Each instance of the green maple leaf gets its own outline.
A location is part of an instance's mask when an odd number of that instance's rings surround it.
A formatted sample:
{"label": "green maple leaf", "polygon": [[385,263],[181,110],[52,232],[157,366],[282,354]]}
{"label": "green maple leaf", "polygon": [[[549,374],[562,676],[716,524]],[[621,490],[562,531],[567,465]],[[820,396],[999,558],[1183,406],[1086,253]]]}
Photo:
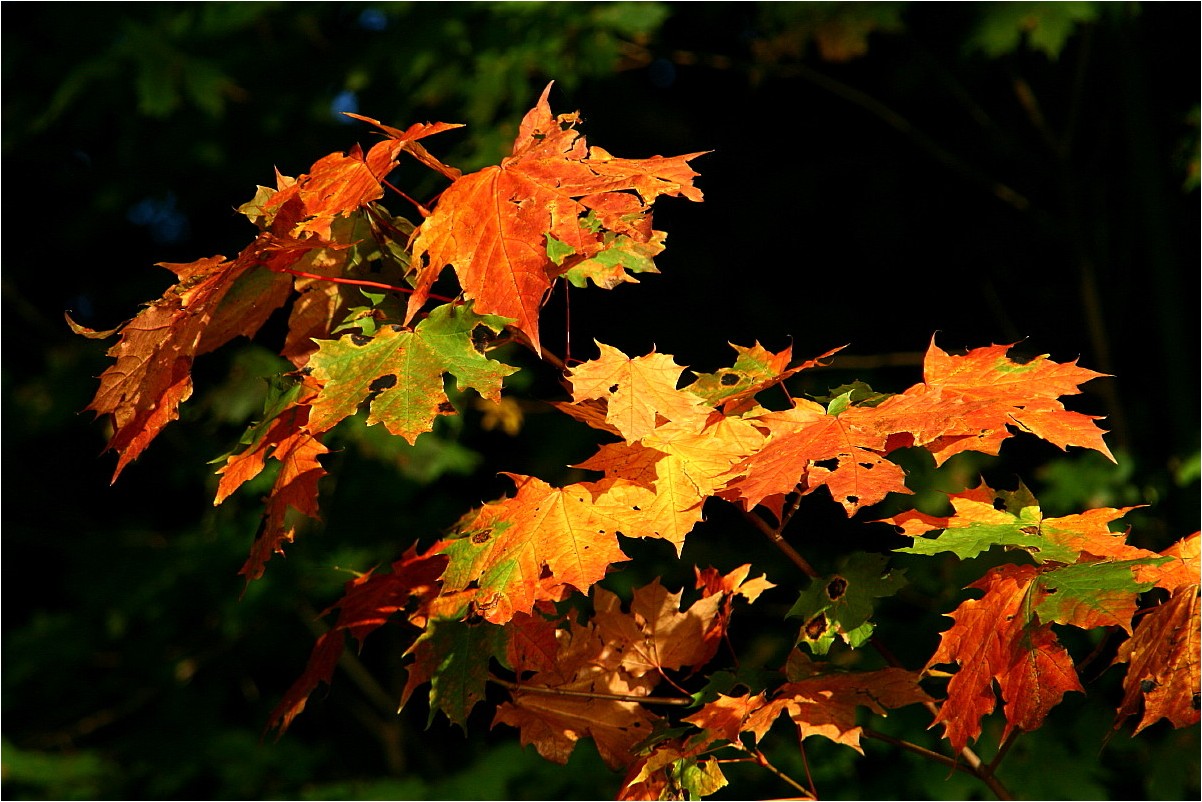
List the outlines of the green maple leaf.
{"label": "green maple leaf", "polygon": [[472,388],[489,400],[499,401],[503,378],[518,369],[485,356],[473,343],[473,335],[480,326],[498,334],[508,321],[494,315],[476,316],[469,305],[446,304],[435,309],[412,332],[395,325],[382,326],[371,336],[354,333],[332,341],[319,341],[319,349],[310,359],[312,374],[324,387],[312,405],[308,428],[314,432],[324,431],[356,412],[363,401],[369,401],[368,424],[383,423],[388,431],[414,443],[418,435],[430,430],[438,414],[455,414],[444,389],[444,374],[454,375],[460,389]]}
{"label": "green maple leaf", "polygon": [[1132,567],[1167,562],[1168,558],[1153,558],[1085,563],[1066,566],[1043,573],[1038,581],[1047,593],[1035,607],[1041,621],[1073,625],[1082,628],[1105,626],[1119,626],[1130,633],[1131,619],[1137,607],[1137,595],[1153,587],[1153,581],[1139,582],[1133,577]]}
{"label": "green maple leaf", "polygon": [[410,650],[416,657],[402,696],[402,706],[417,685],[429,680],[431,684],[429,696],[431,722],[436,710],[442,710],[452,722],[464,727],[470,711],[484,696],[489,673],[489,658],[504,655],[507,637],[503,628],[485,623],[473,624],[450,620],[437,619],[432,621]]}
{"label": "green maple leaf", "polygon": [[1015,547],[1032,551],[1039,562],[1054,561],[1070,564],[1076,561],[1077,551],[1057,545],[1040,534],[1043,517],[1038,506],[1022,507],[1017,515],[1004,511],[995,511],[996,515],[980,520],[962,520],[962,525],[946,529],[936,538],[915,537],[912,546],[894,549],[898,552],[929,555],[950,551],[961,559],[972,559],[995,546]]}
{"label": "green maple leaf", "polygon": [[837,574],[813,581],[802,593],[787,615],[805,619],[799,641],[805,642],[815,654],[826,654],[838,636],[855,649],[869,640],[875,625],[869,620],[873,612],[874,599],[892,595],[906,583],[903,570],[889,571],[885,568],[889,559],[884,555],[860,552],[848,557]]}

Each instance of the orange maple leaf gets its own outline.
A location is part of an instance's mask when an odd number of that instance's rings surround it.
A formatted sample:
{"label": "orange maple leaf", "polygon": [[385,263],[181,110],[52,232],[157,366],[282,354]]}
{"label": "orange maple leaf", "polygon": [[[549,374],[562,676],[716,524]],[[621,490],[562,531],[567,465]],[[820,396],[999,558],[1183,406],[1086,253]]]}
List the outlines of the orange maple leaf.
{"label": "orange maple leaf", "polygon": [[1173,589],[1167,602],[1145,613],[1136,628],[1133,637],[1121,644],[1112,665],[1125,662],[1129,664],[1123,683],[1124,693],[1115,723],[1116,730],[1129,717],[1139,712],[1142,700],[1143,712],[1135,734],[1164,717],[1178,728],[1197,724],[1200,719],[1198,701],[1202,692],[1199,650],[1200,615],[1198,571],[1200,534],[1196,532],[1163,551],[1162,555],[1174,558],[1172,562],[1153,569],[1161,571],[1159,586]]}
{"label": "orange maple leaf", "polygon": [[529,613],[540,600],[558,600],[563,584],[585,591],[604,576],[610,564],[628,559],[617,545],[618,522],[594,503],[593,490],[586,482],[557,489],[536,478],[508,474],[518,487],[515,496],[486,504],[460,523],[460,536],[437,545],[451,559],[445,579],[448,592],[474,587],[476,610],[492,623],[505,623],[518,613]]}
{"label": "orange maple leaf", "polygon": [[[548,235],[571,248],[577,260],[591,257],[605,246],[603,230],[623,234],[638,242],[649,242],[653,236],[649,214],[650,206],[659,195],[680,195],[699,202],[703,194],[691,184],[696,174],[686,163],[699,154],[667,158],[617,159],[599,148],[589,148],[574,126],[580,121],[577,113],[552,117],[548,100],[550,83],[533,109],[524,117],[510,157],[495,165],[457,179],[443,193],[432,214],[423,223],[413,247],[414,263],[425,260],[409,302],[406,322],[410,321],[427,299],[431,286],[447,264],[453,266],[466,297],[475,300],[477,312],[511,318],[539,351],[538,319],[540,306],[554,279],[570,268],[570,263],[556,264],[547,253]],[[600,224],[600,231],[583,224],[581,219],[591,213]]]}
{"label": "orange maple leaf", "polygon": [[283,545],[294,540],[296,526],[288,512],[293,509],[310,518],[318,519],[318,482],[326,473],[317,458],[329,452],[319,438],[306,429],[310,408],[303,403],[295,403],[282,411],[268,425],[261,437],[241,452],[230,456],[218,472],[221,476],[214,504],[218,505],[240,486],[261,473],[269,456],[282,463],[267,500],[264,524],[252,548],[250,556],[239,572],[250,582],[262,576],[266,564],[273,554],[283,552]]}
{"label": "orange maple leaf", "polygon": [[902,468],[884,457],[889,433],[878,426],[875,409],[866,407],[825,408],[814,402],[799,398],[792,409],[759,415],[755,421],[768,429],[768,438],[761,449],[747,457],[737,468],[739,475],[721,495],[731,499],[742,499],[749,508],[771,497],[782,496],[800,487],[804,494],[825,486],[850,515],[860,508],[880,501],[890,492],[908,493]]}
{"label": "orange maple leaf", "polygon": [[919,674],[898,668],[888,668],[864,672],[829,671],[795,651],[790,658],[790,674],[799,678],[783,685],[770,695],[762,693],[731,697],[721,695],[684,720],[706,730],[710,738],[737,742],[741,733],[751,733],[755,741],[761,739],[783,712],[795,723],[801,740],[818,734],[864,753],[860,743],[862,728],[856,725],[856,708],[862,706],[879,715],[886,715],[886,710],[933,700],[918,686]]}
{"label": "orange maple leaf", "polygon": [[712,409],[695,393],[676,389],[684,367],[676,364],[670,355],[653,353],[640,357],[630,358],[616,348],[597,342],[601,357],[581,364],[568,372],[575,402],[596,399],[606,401],[606,420],[628,442],[633,443],[652,433],[661,422],[674,421],[699,431]]}
{"label": "orange maple leaf", "polygon": [[935,456],[937,466],[955,454],[968,450],[997,455],[1001,443],[1011,436],[1010,427],[1033,434],[1066,450],[1069,445],[1094,449],[1114,460],[1095,421],[1101,418],[1067,410],[1058,398],[1080,393],[1080,384],[1106,375],[1069,363],[1056,363],[1043,354],[1021,363],[1007,356],[1013,345],[996,345],[973,349],[961,356],[948,354],[936,346],[933,339],[924,359],[924,382],[886,401],[876,409],[883,425],[895,432],[911,432],[914,445],[922,445]]}
{"label": "orange maple leaf", "polygon": [[[646,696],[659,680],[654,674],[636,677],[621,667],[620,656],[592,625],[572,623],[569,628],[554,630],[558,647],[553,664],[548,666],[541,654],[534,664],[515,661],[513,668],[521,678],[535,665],[540,669],[520,680],[520,686],[511,690],[511,701],[498,706],[492,726],[503,723],[520,729],[522,745],[533,744],[543,758],[565,764],[581,737],[592,737],[603,760],[612,768],[626,767],[634,758],[633,746],[651,734],[656,717],[637,702],[626,698]],[[524,653],[511,650],[511,659]]]}

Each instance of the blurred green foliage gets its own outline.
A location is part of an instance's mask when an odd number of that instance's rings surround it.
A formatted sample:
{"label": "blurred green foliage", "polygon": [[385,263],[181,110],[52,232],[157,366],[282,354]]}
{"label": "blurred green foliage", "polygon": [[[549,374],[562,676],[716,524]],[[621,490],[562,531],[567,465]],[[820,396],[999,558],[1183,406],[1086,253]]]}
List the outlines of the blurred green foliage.
{"label": "blurred green foliage", "polygon": [[[4,556],[3,788],[6,799],[337,798],[599,798],[617,783],[585,743],[566,768],[548,764],[477,710],[463,733],[415,701],[397,715],[406,637],[383,630],[351,657],[281,741],[260,737],[268,712],[305,663],[320,613],[352,574],[391,560],[416,539],[427,543],[468,508],[502,492],[501,469],[569,482],[594,440],[530,402],[517,437],[462,396],[461,415],[411,447],[355,420],[342,425],[323,489],[323,518],[249,587],[237,575],[258,524],[261,484],[212,509],[213,459],[233,446],[268,392],[258,376],[278,360],[270,344],[246,344],[197,362],[197,392],[180,420],[111,488],[102,424],[80,415],[105,364],[102,344],[74,337],[60,319],[66,308],[83,324],[108,329],[163,291],[167,274],[149,265],[240,249],[249,232],[233,209],[262,185],[371,135],[336,112],[351,109],[396,126],[427,119],[469,123],[434,146],[441,158],[470,170],[502,156],[524,112],[551,79],[555,111],[582,110],[589,141],[626,156],[714,151],[698,162],[707,199],[700,209],[664,209],[656,223],[671,235],[657,275],[612,294],[573,292],[573,349],[596,337],[634,354],[656,348],[704,371],[729,359],[727,341],[816,353],[850,341],[855,359],[799,377],[792,391],[820,396],[858,379],[887,392],[918,381],[916,353],[937,330],[941,346],[1016,342],[1117,376],[1090,385],[1078,408],[1109,417],[1118,464],[1017,441],[999,459],[959,456],[940,469],[911,454],[914,488],[961,489],[982,472],[1001,485],[1023,475],[1051,515],[1097,506],[1147,505],[1127,517],[1137,544],[1158,549],[1198,528],[1198,309],[1191,293],[1198,262],[1197,6],[1186,4],[1005,3],[308,3],[6,4],[3,10],[3,162],[7,204],[3,280]],[[1193,799],[1198,793],[1198,733],[1153,726],[1136,738],[1109,730],[1121,670],[1105,668],[1114,643],[1083,637],[1069,644],[1077,656],[1101,649],[1083,676],[1091,698],[1068,697],[1040,731],[1020,737],[998,775],[1021,798]],[[781,623],[802,582],[730,511],[715,506],[678,561],[659,544],[625,543],[636,562],[610,582],[619,591],[660,576],[674,589],[692,580],[691,563],[728,568],[750,560],[782,587],[750,608],[733,632],[745,672],[779,667],[797,632]],[[985,789],[937,764],[870,740],[864,757],[818,738],[806,742],[807,767],[786,727],[773,733],[773,763],[798,778],[810,773],[828,798],[986,798]],[[926,661],[964,587],[995,554],[964,562],[894,556],[911,585],[877,609],[878,630],[909,667]],[[825,572],[852,548],[883,552],[896,543],[814,498],[803,503],[795,545]],[[778,796],[786,790],[754,766],[731,766],[720,798]],[[938,734],[908,708],[874,724],[937,750]],[[538,398],[553,384],[531,365],[515,389]],[[873,654],[833,644],[830,659],[872,668]],[[1001,729],[992,719],[980,746],[987,760]],[[547,308],[548,333],[564,315],[558,298]],[[421,197],[425,177],[418,171],[400,181]]]}

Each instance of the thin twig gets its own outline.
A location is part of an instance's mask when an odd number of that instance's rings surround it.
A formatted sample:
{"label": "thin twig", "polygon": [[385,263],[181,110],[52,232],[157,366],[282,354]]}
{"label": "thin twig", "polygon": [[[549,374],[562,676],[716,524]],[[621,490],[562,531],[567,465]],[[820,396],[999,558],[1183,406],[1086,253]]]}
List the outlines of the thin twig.
{"label": "thin twig", "polygon": [[966,773],[976,778],[988,786],[999,800],[1012,800],[1013,797],[1005,786],[990,773],[982,767],[978,759],[975,764],[968,762],[963,762],[959,760],[912,743],[868,728],[863,728],[862,732],[867,737],[873,738],[912,752],[926,758]]}
{"label": "thin twig", "polygon": [[802,793],[806,798],[815,799],[817,798],[816,794],[771,764],[763,753],[757,749],[748,749],[757,764],[766,769],[777,777]]}
{"label": "thin twig", "polygon": [[[993,764],[986,768],[978,755],[967,745],[960,750],[959,756],[955,758],[931,752],[930,755],[937,755],[940,761],[966,770],[988,785],[999,799],[1011,799],[1010,791],[993,776]],[[904,669],[905,667],[897,657],[874,636],[869,641],[873,647],[890,666]],[[940,708],[934,701],[923,704],[934,717],[939,716]],[[915,746],[916,751],[924,748]],[[908,742],[896,742],[902,745]],[[886,735],[882,740],[889,740]],[[962,757],[964,764],[959,764]],[[999,758],[995,757],[995,765]]]}
{"label": "thin twig", "polygon": [[797,511],[800,505],[803,495],[799,492],[794,494],[793,500],[787,509],[783,512],[778,530],[783,531],[786,527],[793,516]]}
{"label": "thin twig", "polygon": [[429,217],[431,214],[430,210],[386,180],[381,180],[382,184],[395,192],[404,199],[410,202],[418,211],[424,217]]}
{"label": "thin twig", "polygon": [[993,776],[998,766],[1015,742],[1021,731],[1015,726],[1002,742],[997,753],[987,766],[982,769],[987,776]]}
{"label": "thin twig", "polygon": [[812,578],[819,578],[820,574],[786,541],[778,530],[774,528],[760,516],[752,511],[746,510],[739,507],[740,511],[746,520],[767,536],[803,573]]}

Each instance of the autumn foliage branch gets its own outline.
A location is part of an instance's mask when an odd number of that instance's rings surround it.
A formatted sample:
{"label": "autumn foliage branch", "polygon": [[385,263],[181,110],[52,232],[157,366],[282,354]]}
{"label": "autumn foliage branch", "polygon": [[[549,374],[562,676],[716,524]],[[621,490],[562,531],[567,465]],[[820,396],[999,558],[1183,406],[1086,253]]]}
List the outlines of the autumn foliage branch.
{"label": "autumn foliage branch", "polygon": [[[836,350],[799,361],[791,352],[737,345],[731,366],[683,380],[684,368],[666,354],[629,355],[598,341],[596,357],[569,365],[542,345],[539,314],[556,283],[611,289],[653,272],[666,235],[652,227],[652,206],[662,196],[702,201],[690,155],[627,160],[585,142],[576,114],[551,115],[548,88],[521,124],[511,156],[467,176],[431,155],[422,142],[455,126],[438,122],[397,129],[361,116],[383,135],[371,148],[327,155],[296,179],[282,175],[239,209],[259,230],[253,242],[233,259],[217,256],[166,266],[179,281],[114,333],[72,327],[88,337],[120,333],[90,409],[111,421],[117,476],[140,455],[192,394],[192,361],[242,336],[255,337],[271,315],[290,305],[282,354],[292,368],[274,380],[262,415],[218,468],[217,505],[276,462],[261,529],[241,570],[249,583],[296,537],[299,520],[317,519],[327,435],[351,417],[414,443],[457,408],[444,382],[500,405],[517,367],[502,361],[500,343],[523,343],[562,377],[566,398],[548,401],[555,410],[597,431],[601,446],[577,467],[600,478],[557,487],[533,476],[510,474],[512,493],[468,511],[450,531],[349,582],[300,677],[280,702],[270,724],[286,730],[319,684],[330,683],[349,636],[358,642],[384,624],[410,627],[409,673],[400,704],[428,684],[430,706],[462,726],[491,681],[505,690],[492,722],[512,726],[548,760],[565,762],[580,738],[592,738],[604,762],[623,775],[614,788],[621,799],[708,795],[724,785],[723,762],[750,759],[808,797],[818,790],[771,765],[758,746],[781,718],[791,723],[801,743],[819,736],[859,751],[865,734],[964,768],[1002,797],[1008,792],[968,746],[982,736],[982,720],[1001,706],[1004,742],[1038,727],[1066,693],[1085,691],[1054,626],[1125,632],[1114,663],[1128,665],[1114,727],[1137,715],[1136,732],[1163,718],[1178,728],[1198,723],[1198,532],[1155,554],[1110,529],[1131,507],[1047,518],[1030,492],[977,486],[948,494],[945,515],[910,509],[875,521],[905,536],[898,553],[972,558],[996,548],[1011,556],[973,581],[925,666],[846,669],[828,659],[832,649],[857,650],[877,640],[873,607],[906,584],[887,553],[854,552],[826,576],[785,536],[802,496],[824,493],[849,517],[871,515],[874,505],[912,493],[897,453],[920,448],[938,465],[965,451],[993,455],[1016,433],[1111,456],[1095,417],[1068,410],[1061,401],[1101,374],[1042,356],[1021,361],[999,344],[951,355],[931,342],[920,382],[901,394],[881,395],[858,383],[818,401],[787,392],[785,403],[769,404],[769,391],[836,356]],[[622,599],[599,583],[629,560],[618,537],[665,540],[679,556],[709,504],[732,504],[803,576],[784,625],[797,630],[796,646],[771,678],[723,669],[719,656],[739,608],[777,586],[745,565],[695,569],[695,587],[673,591],[654,581]],[[857,718],[912,705],[927,705],[948,746],[946,756],[857,724]],[[435,200],[421,205],[387,182],[401,158],[414,159],[448,181]],[[381,203],[389,188],[419,210],[417,223],[389,213]],[[450,267],[461,291],[453,298],[431,292]],[[655,695],[665,680],[686,695]],[[581,598],[591,602],[590,616],[571,613]]]}

